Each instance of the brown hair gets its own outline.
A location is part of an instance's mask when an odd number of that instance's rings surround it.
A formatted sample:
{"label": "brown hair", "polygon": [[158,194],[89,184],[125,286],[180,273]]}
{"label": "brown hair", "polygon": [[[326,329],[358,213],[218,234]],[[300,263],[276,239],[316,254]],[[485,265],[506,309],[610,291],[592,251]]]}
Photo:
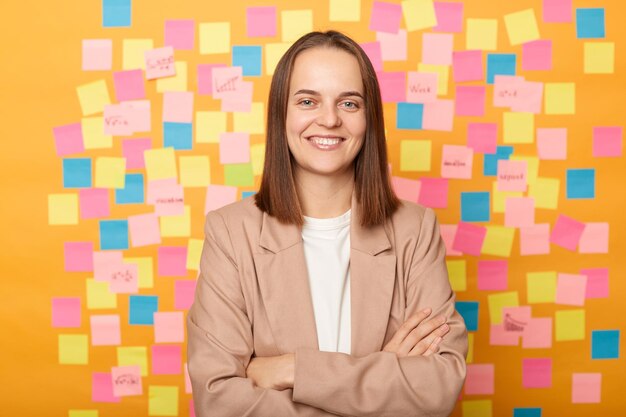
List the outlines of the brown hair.
{"label": "brown hair", "polygon": [[354,40],[339,32],[330,30],[326,32],[311,32],[298,39],[286,52],[277,64],[271,83],[268,103],[266,149],[264,167],[260,189],[254,196],[257,207],[284,223],[302,225],[304,220],[302,210],[298,198],[293,173],[294,159],[289,149],[286,137],[286,118],[290,79],[296,57],[303,51],[315,47],[330,47],[346,51],[357,59],[362,77],[366,117],[366,130],[363,144],[354,161],[355,177],[355,193],[362,226],[382,225],[392,214],[401,203],[392,190],[389,176],[381,95],[375,71],[365,52]]}

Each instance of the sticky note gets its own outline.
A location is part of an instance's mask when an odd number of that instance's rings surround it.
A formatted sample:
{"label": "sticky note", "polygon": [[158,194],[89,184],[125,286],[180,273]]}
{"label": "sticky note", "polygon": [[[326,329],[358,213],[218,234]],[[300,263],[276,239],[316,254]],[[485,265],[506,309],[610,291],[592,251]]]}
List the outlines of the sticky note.
{"label": "sticky note", "polygon": [[88,272],[93,271],[93,242],[64,242],[64,261],[65,271],[72,272]]}
{"label": "sticky note", "polygon": [[512,155],[510,158],[511,161],[522,162],[526,164],[527,168],[526,173],[527,171],[527,180],[528,184],[532,184],[536,181],[538,177],[539,163],[539,159],[535,156],[516,155]]}
{"label": "sticky note", "polygon": [[383,103],[394,102],[401,102],[406,101],[406,72],[378,72],[377,74]]}
{"label": "sticky note", "polygon": [[129,27],[131,24],[131,0],[102,0],[102,23],[103,27]]}
{"label": "sticky note", "polygon": [[442,153],[441,172],[441,177],[446,178],[471,179],[472,175],[473,157],[473,149],[464,146],[452,145],[443,145]]}
{"label": "sticky note", "polygon": [[534,140],[534,116],[532,113],[512,112],[503,112],[503,139],[504,143],[511,143],[515,144],[520,143],[532,143]]}
{"label": "sticky note", "polygon": [[110,98],[105,80],[96,81],[81,85],[77,87],[77,92],[83,116],[88,116],[103,112],[105,106],[111,104]]}
{"label": "sticky note", "polygon": [[537,128],[537,152],[540,159],[549,160],[565,160],[567,157],[567,128]]}
{"label": "sticky note", "polygon": [[182,367],[181,350],[181,345],[152,345],[152,374],[157,375],[174,375],[181,374]]}
{"label": "sticky note", "polygon": [[123,39],[122,44],[122,70],[141,69],[145,69],[145,52],[154,48],[152,39]]}
{"label": "sticky note", "polygon": [[128,224],[127,220],[100,220],[99,223],[100,243],[100,247],[102,250],[117,249],[128,249]]}
{"label": "sticky note", "polygon": [[586,223],[585,227],[580,239],[578,249],[580,253],[608,253],[609,231],[609,223],[603,222],[601,223]]}
{"label": "sticky note", "polygon": [[592,330],[592,359],[619,359],[620,330]]}
{"label": "sticky note", "polygon": [[437,95],[440,96],[447,95],[448,91],[449,70],[450,66],[446,65],[436,65],[420,63],[418,65],[418,72],[423,73],[433,73],[437,75]]}
{"label": "sticky note", "polygon": [[602,373],[572,373],[572,403],[601,403],[601,389]]}
{"label": "sticky note", "polygon": [[490,219],[490,201],[489,192],[461,192],[461,220],[464,222],[488,222]]}
{"label": "sticky note", "polygon": [[492,395],[494,392],[494,364],[469,364],[467,367],[467,373],[464,388],[465,395]]}
{"label": "sticky note", "polygon": [[549,241],[550,233],[549,224],[546,223],[542,224],[535,224],[533,225],[520,227],[520,255],[531,255],[550,254],[550,248]]}
{"label": "sticky note", "polygon": [[608,280],[608,268],[587,268],[580,270],[580,274],[584,274],[587,278],[586,295],[585,293],[586,298],[607,298],[609,293]]}
{"label": "sticky note", "polygon": [[396,4],[379,1],[374,1],[372,7],[369,24],[369,29],[372,31],[379,32],[398,33],[399,28],[402,17],[402,7],[400,4]]}
{"label": "sticky note", "polygon": [[485,112],[486,91],[484,86],[459,86],[456,87],[455,108],[455,115],[460,116],[483,116]]}
{"label": "sticky note", "polygon": [[491,324],[498,324],[502,323],[502,309],[506,307],[515,307],[519,306],[518,297],[517,291],[511,291],[509,292],[504,292],[493,294],[488,295],[488,301],[490,318]]}
{"label": "sticky note", "polygon": [[150,325],[154,324],[153,317],[153,313],[158,310],[158,296],[129,295],[129,324],[134,325],[139,325],[143,324]]}
{"label": "sticky note", "polygon": [[184,340],[184,320],[182,312],[154,312],[154,333],[155,343],[182,343]]}
{"label": "sticky note", "polygon": [[93,346],[109,346],[120,345],[121,341],[120,322],[120,317],[116,314],[112,314],[110,315],[92,315],[90,318],[91,342]]}
{"label": "sticky note", "polygon": [[250,112],[233,112],[233,131],[238,132],[246,132],[250,134],[261,134],[265,133],[265,128],[264,124],[266,115],[265,116],[264,103],[262,102],[252,102]]}
{"label": "sticky note", "polygon": [[383,71],[383,67],[382,52],[381,45],[379,41],[373,42],[367,42],[359,44],[369,59],[376,72]]}
{"label": "sticky note", "polygon": [[113,73],[113,77],[115,92],[116,101],[121,101],[142,99],[146,97],[142,69],[133,69],[135,70],[117,71]]}
{"label": "sticky note", "polygon": [[183,187],[205,187],[209,185],[210,181],[210,167],[209,158],[206,156],[181,156],[179,160],[180,174],[180,182]]}
{"label": "sticky note", "polygon": [[437,99],[438,77],[436,73],[408,72],[408,77],[406,97],[406,101],[410,103],[425,103],[434,101]]}
{"label": "sticky note", "polygon": [[56,150],[58,156],[64,156],[83,152],[85,148],[84,149],[82,130],[80,122],[56,127],[53,128],[53,132],[55,139]]}
{"label": "sticky note", "polygon": [[503,260],[478,260],[478,290],[506,290],[508,287],[508,262]]}
{"label": "sticky note", "polygon": [[585,223],[580,222],[570,217],[561,214],[557,219],[556,223],[552,231],[550,239],[551,243],[558,245],[571,251],[575,251],[583,232],[585,228]]}
{"label": "sticky note", "polygon": [[490,324],[489,344],[493,346],[519,346],[519,342],[520,336],[519,332],[515,332],[507,331],[504,324],[496,324],[498,325]]}
{"label": "sticky note", "polygon": [[492,182],[492,193],[491,191],[492,199],[492,212],[497,213],[505,213],[506,209],[506,203],[507,199],[512,198],[517,198],[522,197],[523,193],[522,192],[506,191],[499,191],[497,181]]}
{"label": "sticky note", "polygon": [[101,188],[124,188],[125,182],[125,159],[122,157],[106,157],[102,156],[96,158],[95,165],[96,174],[95,177],[95,186]]}
{"label": "sticky note", "polygon": [[522,384],[524,388],[548,388],[552,387],[552,358],[527,358],[522,360]]}
{"label": "sticky note", "polygon": [[432,0],[403,0],[401,4],[406,28],[409,32],[432,27],[436,25],[437,23],[433,2]]}
{"label": "sticky note", "polygon": [[496,19],[484,19],[468,18],[466,21],[466,50],[478,50],[493,51],[497,49],[497,44],[498,22]]}
{"label": "sticky note", "polygon": [[63,188],[84,188],[91,187],[92,178],[91,177],[91,158],[67,158],[63,160]]}
{"label": "sticky note", "polygon": [[175,73],[176,75],[163,78],[158,78],[156,81],[156,88],[157,92],[162,93],[169,91],[187,91],[188,79],[188,69],[187,62],[181,61],[177,61],[174,63]]}
{"label": "sticky note", "polygon": [[423,104],[409,103],[403,103],[401,102],[397,104],[397,110],[396,114],[397,118],[397,122],[396,127],[399,129],[422,129]]}
{"label": "sticky note", "polygon": [[192,143],[192,123],[185,123],[163,122],[164,148],[170,147],[177,150],[191,150],[193,146]]}
{"label": "sticky note", "polygon": [[227,130],[226,126],[227,122],[227,114],[220,111],[198,111],[196,114],[196,123],[195,138],[197,143],[219,143],[219,135]]}
{"label": "sticky note", "polygon": [[122,250],[116,251],[94,251],[93,255],[94,271],[94,279],[97,281],[104,281],[109,282],[111,281],[111,277],[115,270],[117,268],[123,264],[123,259]]}
{"label": "sticky note", "polygon": [[617,157],[622,156],[623,142],[623,128],[620,126],[593,126],[593,157]]}
{"label": "sticky note", "polygon": [[48,224],[53,225],[69,225],[78,224],[78,196],[75,194],[48,194]]}
{"label": "sticky note", "polygon": [[92,402],[97,402],[116,403],[120,402],[120,398],[113,395],[113,388],[112,384],[111,373],[93,372],[92,375]]}
{"label": "sticky note", "polygon": [[117,358],[117,366],[127,366],[138,365],[141,370],[141,376],[148,376],[148,366],[147,351],[146,347],[142,346],[121,346],[116,348]]}
{"label": "sticky note", "polygon": [[123,257],[123,264],[132,264],[137,266],[138,277],[137,284],[137,288],[152,288],[154,284],[153,277],[153,262],[151,257]]}
{"label": "sticky note", "polygon": [[166,179],[151,181],[148,183],[147,202],[155,205],[155,213],[158,215],[179,215],[184,213],[184,190],[182,186],[178,184],[175,178],[169,178],[171,179]]}
{"label": "sticky note", "polygon": [[113,389],[113,394],[117,397],[136,395],[142,395],[143,391],[142,387],[141,372],[141,367],[137,365],[131,365],[127,366],[111,367],[111,377]]}
{"label": "sticky note", "polygon": [[582,39],[605,38],[605,8],[576,8],[576,34],[577,38]]}
{"label": "sticky note", "polygon": [[246,7],[246,28],[248,37],[272,37],[276,35],[276,6],[268,6],[266,7]]}
{"label": "sticky note", "polygon": [[245,133],[229,132],[220,134],[220,163],[224,164],[245,163],[250,162],[250,143],[249,134]]}
{"label": "sticky note", "polygon": [[329,5],[329,21],[334,22],[357,22],[361,20],[361,0],[330,0]]}
{"label": "sticky note", "polygon": [[162,246],[158,248],[158,272],[159,276],[187,276],[186,262],[187,252],[187,248],[179,246]]}
{"label": "sticky note", "polygon": [[82,39],[82,71],[104,71],[111,70],[112,66],[112,39]]}
{"label": "sticky note", "polygon": [[462,255],[462,253],[453,249],[453,245],[456,233],[457,228],[457,224],[440,224],[440,233],[446,247],[446,256],[458,256]]}
{"label": "sticky note", "polygon": [[186,268],[193,270],[199,270],[200,259],[203,247],[203,239],[189,239],[187,247],[187,251]]}
{"label": "sticky note", "polygon": [[498,125],[495,123],[468,123],[467,128],[467,146],[477,153],[496,153],[497,139]]}
{"label": "sticky note", "polygon": [[491,400],[463,400],[461,405],[462,411],[462,415],[466,417],[492,417],[492,411],[493,409]]}
{"label": "sticky note", "polygon": [[115,204],[140,204],[144,202],[144,181],[143,174],[126,174],[125,177],[124,188],[118,189],[115,190]]}
{"label": "sticky note", "polygon": [[381,57],[383,61],[405,61],[407,58],[407,31],[404,29],[399,29],[397,33],[376,32],[376,41],[379,41],[381,52]]}
{"label": "sticky note", "polygon": [[446,208],[448,205],[448,180],[443,178],[422,178],[420,181],[420,191],[418,201],[418,203],[431,208]]}
{"label": "sticky note", "polygon": [[178,386],[159,386],[151,385],[149,388],[149,401],[148,408],[149,406],[148,415],[151,416],[179,416],[178,407]]}
{"label": "sticky note", "polygon": [[449,132],[453,130],[454,114],[454,109],[455,105],[453,100],[441,99],[434,100],[436,101],[424,103],[423,108],[423,117],[422,128],[426,130],[448,131]]}
{"label": "sticky note", "polygon": [[484,72],[482,54],[482,50],[470,50],[466,51],[454,51],[452,54],[453,76],[455,82],[478,81],[484,80]]}
{"label": "sticky note", "polygon": [[425,32],[422,36],[422,57],[421,62],[425,64],[440,65],[452,65],[453,43],[453,34],[431,33]]}
{"label": "sticky note", "polygon": [[585,297],[587,276],[582,275],[559,273],[557,280],[556,296],[555,301],[558,304],[580,306],[584,305]]}
{"label": "sticky note", "polygon": [[236,201],[237,193],[237,187],[232,186],[218,185],[211,184],[207,187],[207,191],[205,201],[205,207],[204,214],[222,207],[228,204],[232,203]]}
{"label": "sticky note", "polygon": [[566,198],[571,199],[591,199],[595,198],[595,169],[566,169]]}
{"label": "sticky note", "polygon": [[502,159],[510,159],[510,155],[513,153],[513,146],[496,146],[496,150],[495,154],[484,154],[483,175],[488,176],[497,176],[497,162]]}
{"label": "sticky note", "polygon": [[553,272],[531,272],[527,273],[527,301],[529,304],[542,303],[554,303],[556,299],[557,279],[557,273],[552,271]]}
{"label": "sticky note", "polygon": [[166,47],[158,48],[151,50],[145,51],[145,66],[146,70],[145,75],[147,80],[151,80],[156,79],[174,76],[176,75],[176,69],[174,55],[174,49],[171,45]]}
{"label": "sticky note", "polygon": [[559,196],[560,180],[556,178],[544,178],[538,177],[535,182],[529,184],[529,197],[535,198],[535,208],[556,209],[558,205]]}
{"label": "sticky note", "polygon": [[468,333],[468,352],[466,358],[466,362],[467,364],[475,362],[474,361],[474,339],[475,333]]}
{"label": "sticky note", "polygon": [[449,32],[458,33],[463,31],[463,3],[441,2],[435,1],[434,6],[437,24],[433,28],[433,32]]}
{"label": "sticky note", "polygon": [[199,23],[199,44],[200,54],[222,54],[230,52],[231,25],[230,22],[212,22],[208,23]]}
{"label": "sticky note", "polygon": [[516,55],[514,54],[489,53],[487,56],[487,84],[493,84],[496,75],[508,75],[512,76],[516,74]]}
{"label": "sticky note", "polygon": [[531,318],[528,322],[524,329],[522,337],[522,348],[552,348],[552,318]]}
{"label": "sticky note", "polygon": [[547,23],[557,23],[572,22],[572,0],[543,0],[543,21]]}
{"label": "sticky note", "polygon": [[68,416],[71,417],[98,417],[98,410],[68,410]]}
{"label": "sticky note", "polygon": [[502,226],[490,226],[486,226],[486,233],[482,247],[481,253],[491,255],[506,257],[510,257],[515,234],[515,228]]}
{"label": "sticky note", "polygon": [[262,46],[232,46],[232,66],[237,66],[242,67],[243,75],[246,76],[261,76],[261,66]]}
{"label": "sticky note", "polygon": [[110,215],[109,194],[108,189],[96,188],[79,189],[79,202],[80,218],[83,219],[108,217]]}
{"label": "sticky note", "polygon": [[615,57],[615,42],[584,42],[584,73],[589,74],[610,74],[614,73]]}
{"label": "sticky note", "polygon": [[280,59],[292,44],[289,42],[282,42],[280,43],[267,43],[265,46],[265,73],[268,75],[273,75],[276,67]]}
{"label": "sticky note", "polygon": [[147,213],[145,214],[134,215],[128,217],[128,221],[130,234],[130,238],[132,247],[136,247],[154,244],[161,244],[161,239],[158,216],[153,213]]}
{"label": "sticky note", "polygon": [[287,10],[281,11],[281,28],[282,42],[291,42],[295,41],[303,35],[312,31],[313,31],[313,13],[311,9],[306,10]]}
{"label": "sticky note", "polygon": [[162,237],[188,237],[191,233],[191,221],[190,206],[184,205],[184,214],[172,215],[162,215],[159,217],[161,234]]}
{"label": "sticky note", "polygon": [[468,254],[476,256],[480,255],[483,244],[487,231],[485,227],[479,226],[463,222],[459,222],[453,244],[453,249]]}
{"label": "sticky note", "polygon": [[88,341],[88,336],[84,334],[58,334],[58,358],[59,364],[87,365],[89,354]]}
{"label": "sticky note", "polygon": [[177,177],[177,172],[174,148],[159,148],[155,149],[147,149],[144,153],[144,157],[148,181],[160,179],[175,178]]}
{"label": "sticky note", "polygon": [[545,114],[575,114],[575,83],[545,83],[545,91],[544,102]]}
{"label": "sticky note", "polygon": [[193,112],[194,96],[192,92],[165,92],[163,95],[163,107],[162,120],[165,122],[190,123],[193,121]]}
{"label": "sticky note", "polygon": [[468,331],[474,331],[478,330],[478,321],[479,303],[474,301],[457,301],[455,304],[455,308],[463,318]]}
{"label": "sticky note", "polygon": [[96,281],[93,279],[87,279],[86,284],[86,289],[87,309],[108,309],[117,308],[117,294],[109,292],[109,283]]}
{"label": "sticky note", "polygon": [[509,39],[511,45],[517,45],[536,40],[540,38],[539,32],[533,9],[532,8],[504,15],[504,19],[507,32]]}
{"label": "sticky note", "polygon": [[76,328],[81,326],[81,299],[77,297],[52,297],[52,327]]}
{"label": "sticky note", "polygon": [[555,328],[556,330],[555,335],[556,341],[584,340],[585,336],[585,309],[577,309],[575,310],[561,310],[555,312]]}
{"label": "sticky note", "polygon": [[264,166],[266,147],[264,143],[259,143],[257,144],[251,145],[250,150],[250,156],[253,169],[254,177],[262,174]]}
{"label": "sticky note", "polygon": [[164,34],[164,45],[179,50],[194,50],[195,32],[195,21],[192,19],[171,19],[165,21]]}
{"label": "sticky note", "polygon": [[224,170],[225,182],[226,185],[243,187],[250,186],[254,186],[254,175],[252,169],[252,165],[249,163],[241,163],[239,164],[229,164],[224,166]]}
{"label": "sticky note", "polygon": [[552,40],[548,39],[542,39],[540,40],[533,40],[522,44],[522,69],[526,71],[542,71],[552,70]]}
{"label": "sticky note", "polygon": [[453,291],[463,291],[467,290],[467,283],[466,264],[466,260],[447,260],[446,265],[448,272],[449,281]]}
{"label": "sticky note", "polygon": [[528,166],[526,161],[508,160],[499,160],[497,164],[497,181],[498,191],[512,191],[525,192],[527,188],[528,176]]}
{"label": "sticky note", "polygon": [[176,280],[174,284],[174,308],[178,310],[188,310],[191,306],[193,302],[195,293],[196,284],[196,280]]}

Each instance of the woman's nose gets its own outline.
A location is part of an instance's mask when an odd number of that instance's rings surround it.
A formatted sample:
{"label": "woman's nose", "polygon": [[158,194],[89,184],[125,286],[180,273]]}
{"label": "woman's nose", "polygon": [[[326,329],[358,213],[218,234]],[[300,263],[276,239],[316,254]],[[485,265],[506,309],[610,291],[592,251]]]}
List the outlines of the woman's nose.
{"label": "woman's nose", "polygon": [[318,125],[330,128],[340,126],[341,124],[341,119],[337,107],[333,105],[324,105],[320,107],[319,114],[317,118],[317,123]]}

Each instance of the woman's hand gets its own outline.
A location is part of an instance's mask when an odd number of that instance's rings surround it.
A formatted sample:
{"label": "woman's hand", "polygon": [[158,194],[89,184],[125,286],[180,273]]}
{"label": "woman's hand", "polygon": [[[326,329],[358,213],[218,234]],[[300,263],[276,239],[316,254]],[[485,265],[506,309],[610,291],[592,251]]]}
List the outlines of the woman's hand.
{"label": "woman's hand", "polygon": [[293,388],[294,379],[295,357],[295,353],[284,354],[284,355],[268,357],[256,357],[252,358],[246,370],[246,377],[252,380],[254,384],[260,387],[268,389],[283,390],[289,388]]}
{"label": "woman's hand", "polygon": [[422,355],[427,356],[437,352],[443,336],[449,331],[449,327],[445,322],[445,317],[439,316],[427,322],[423,321],[433,312],[429,307],[413,315],[402,325],[383,349],[383,351],[392,352],[396,353],[397,357],[416,356]]}

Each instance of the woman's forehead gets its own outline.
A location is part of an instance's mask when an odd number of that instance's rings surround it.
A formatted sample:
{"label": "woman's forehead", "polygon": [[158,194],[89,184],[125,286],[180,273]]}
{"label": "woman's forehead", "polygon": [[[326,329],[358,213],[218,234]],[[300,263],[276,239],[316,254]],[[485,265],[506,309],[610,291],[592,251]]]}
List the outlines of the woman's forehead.
{"label": "woman's forehead", "polygon": [[356,91],[363,92],[363,86],[361,74],[357,58],[345,51],[335,48],[329,48],[315,47],[302,52],[296,57],[291,75],[290,88],[291,94],[300,89],[313,90],[322,93],[326,91]]}

